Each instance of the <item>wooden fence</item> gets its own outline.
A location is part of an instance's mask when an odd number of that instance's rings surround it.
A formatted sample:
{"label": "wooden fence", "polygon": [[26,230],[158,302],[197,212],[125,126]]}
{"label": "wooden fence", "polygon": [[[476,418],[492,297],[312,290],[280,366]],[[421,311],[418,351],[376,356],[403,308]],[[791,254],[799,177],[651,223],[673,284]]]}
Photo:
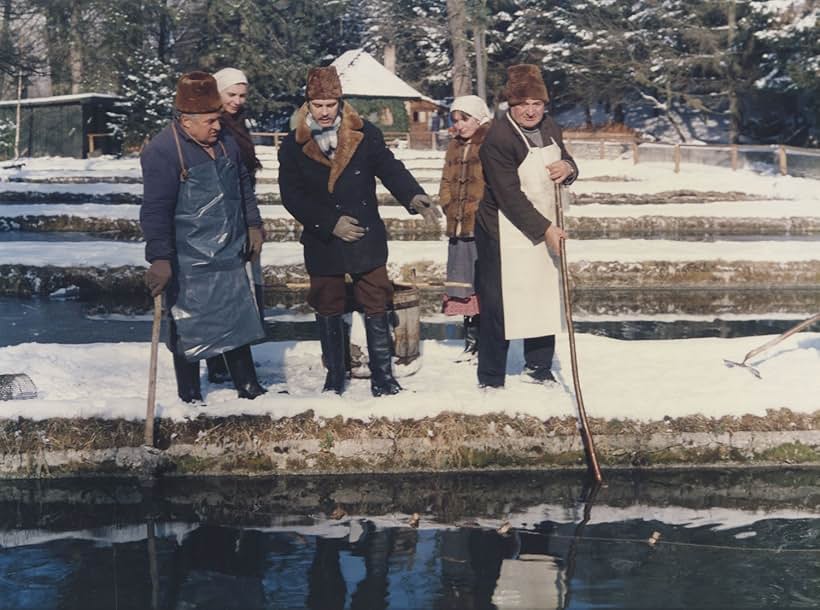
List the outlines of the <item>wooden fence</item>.
{"label": "wooden fence", "polygon": [[[694,164],[699,162],[695,160],[697,153],[714,152],[721,158],[725,154],[725,163],[734,171],[744,166],[743,157],[756,155],[770,158],[772,164],[777,166],[780,174],[788,176],[790,169],[789,155],[810,158],[808,175],[820,179],[820,150],[783,145],[724,144],[715,145],[674,144],[642,142],[633,134],[606,133],[598,134],[567,130],[564,133],[564,142],[570,152],[579,158],[619,158],[630,151],[634,165],[640,163],[643,157],[649,156],[649,150],[664,150],[663,156],[673,163],[675,172],[679,173],[685,156],[689,156]],[[384,135],[387,143],[392,146],[411,147],[410,132],[386,131]],[[253,132],[252,136],[269,141],[275,148],[287,134],[283,132]],[[435,148],[445,141],[436,133],[431,131],[431,142]],[[610,153],[613,147],[617,150],[614,155]]]}

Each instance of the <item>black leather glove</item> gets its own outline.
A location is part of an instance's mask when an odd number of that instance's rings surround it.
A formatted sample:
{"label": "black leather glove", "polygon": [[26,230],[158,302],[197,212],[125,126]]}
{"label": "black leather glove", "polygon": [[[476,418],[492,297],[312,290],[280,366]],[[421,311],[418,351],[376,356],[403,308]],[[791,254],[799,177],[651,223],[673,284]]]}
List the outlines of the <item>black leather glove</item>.
{"label": "black leather glove", "polygon": [[354,242],[362,238],[365,234],[365,229],[360,226],[356,218],[350,216],[342,215],[338,220],[332,232],[332,234],[346,242]]}
{"label": "black leather glove", "polygon": [[410,203],[410,208],[415,211],[421,214],[425,222],[438,225],[438,221],[442,216],[441,211],[434,204],[428,195],[422,193],[414,196]]}
{"label": "black leather glove", "polygon": [[172,271],[170,261],[162,259],[157,259],[152,262],[149,268],[145,273],[144,280],[150,291],[152,296],[156,296],[162,293],[172,276]]}
{"label": "black leather glove", "polygon": [[260,257],[264,241],[265,235],[263,227],[248,227],[248,254],[249,260],[254,261]]}

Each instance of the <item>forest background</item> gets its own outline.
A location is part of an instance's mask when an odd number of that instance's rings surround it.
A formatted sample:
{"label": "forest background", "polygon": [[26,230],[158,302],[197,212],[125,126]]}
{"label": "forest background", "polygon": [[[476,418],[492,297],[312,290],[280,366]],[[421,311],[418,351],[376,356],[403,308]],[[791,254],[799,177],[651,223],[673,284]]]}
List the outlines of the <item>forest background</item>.
{"label": "forest background", "polygon": [[327,64],[346,50],[362,47],[423,93],[445,103],[457,95],[475,93],[496,104],[508,65],[524,62],[541,64],[551,93],[553,111],[571,108],[577,127],[623,122],[627,112],[637,107],[672,126],[665,139],[680,142],[692,141],[691,132],[682,126],[691,117],[725,126],[719,139],[731,142],[779,143],[815,147],[820,146],[820,49],[817,0],[585,0],[581,1],[519,0],[0,0],[0,98],[22,98],[90,92],[118,94],[125,99],[111,126],[129,144],[156,133],[169,119],[175,82],[181,73],[195,69],[214,71],[227,65],[243,69],[251,81],[250,106],[257,130],[286,129],[288,117],[301,104],[305,75],[310,66]]}

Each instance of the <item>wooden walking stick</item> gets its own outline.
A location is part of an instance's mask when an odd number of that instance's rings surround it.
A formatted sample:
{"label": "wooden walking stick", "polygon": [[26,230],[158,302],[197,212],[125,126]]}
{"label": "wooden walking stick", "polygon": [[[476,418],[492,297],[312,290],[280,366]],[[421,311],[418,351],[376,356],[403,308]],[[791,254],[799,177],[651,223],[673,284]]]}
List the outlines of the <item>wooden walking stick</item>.
{"label": "wooden walking stick", "polygon": [[[593,439],[590,431],[583,400],[579,376],[572,316],[571,299],[565,241],[560,239],[560,256],[562,283],[564,295],[564,311],[569,341],[572,373],[577,409],[578,428],[581,436],[589,472],[597,483],[602,482],[602,476],[598,462]],[[562,197],[562,191],[559,185],[555,183],[556,220],[559,228],[564,229]]]}
{"label": "wooden walking stick", "polygon": [[154,425],[157,370],[158,347],[161,325],[162,303],[162,294],[154,296],[154,307],[148,380],[148,393],[145,425],[144,444],[150,447],[154,447]]}

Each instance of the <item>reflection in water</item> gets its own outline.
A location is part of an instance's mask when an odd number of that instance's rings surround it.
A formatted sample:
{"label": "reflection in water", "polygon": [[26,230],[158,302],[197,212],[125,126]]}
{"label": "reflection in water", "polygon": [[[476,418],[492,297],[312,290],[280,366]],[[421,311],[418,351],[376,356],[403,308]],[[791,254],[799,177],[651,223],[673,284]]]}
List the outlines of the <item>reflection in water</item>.
{"label": "reflection in water", "polygon": [[[299,479],[168,481],[144,490],[128,482],[5,482],[0,489],[0,608],[114,608],[223,609],[288,608],[380,610],[389,608],[470,609],[628,607],[787,607],[814,604],[820,594],[820,518],[815,509],[820,498],[813,471],[760,473],[611,473],[608,486],[596,495],[583,490],[578,475],[570,473],[379,477],[371,476]],[[408,513],[426,505],[419,528],[408,526]],[[348,515],[339,520],[326,516],[334,506],[344,507]]]}

